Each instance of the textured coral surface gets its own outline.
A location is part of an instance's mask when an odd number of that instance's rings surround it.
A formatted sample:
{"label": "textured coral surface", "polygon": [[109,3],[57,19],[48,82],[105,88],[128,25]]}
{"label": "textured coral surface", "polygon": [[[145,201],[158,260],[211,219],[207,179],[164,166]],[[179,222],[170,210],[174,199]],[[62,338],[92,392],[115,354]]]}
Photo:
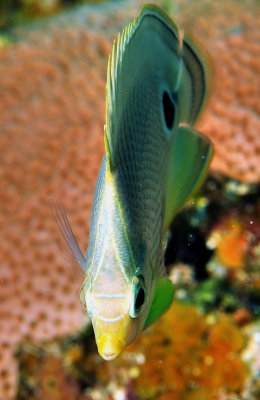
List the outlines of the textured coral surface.
{"label": "textured coral surface", "polygon": [[131,348],[138,353],[144,347],[147,357],[140,367],[140,375],[136,382],[137,392],[141,399],[198,400],[218,398],[219,393],[224,387],[227,393],[238,392],[243,388],[243,384],[247,374],[247,368],[239,356],[245,340],[241,332],[231,319],[223,316],[217,317],[206,317],[200,314],[195,306],[173,303],[170,310],[156,324],[152,332],[152,341],[148,331]]}
{"label": "textured coral surface", "polygon": [[[14,353],[18,343],[23,339],[44,340],[70,333],[82,326],[85,321],[77,296],[80,285],[76,268],[67,268],[66,253],[48,205],[48,194],[54,193],[64,201],[81,248],[85,250],[88,239],[91,206],[95,182],[103,150],[103,130],[105,110],[105,85],[107,56],[110,50],[114,35],[139,11],[141,0],[121,3],[82,7],[48,20],[38,21],[29,26],[16,28],[12,31],[13,45],[0,49],[0,188],[0,224],[1,228],[0,259],[0,399],[7,400],[14,396],[17,379],[17,370]],[[260,124],[259,113],[259,6],[256,1],[245,1],[211,2],[202,0],[186,7],[187,0],[178,2],[177,16],[181,23],[185,18],[186,24],[207,47],[213,61],[213,93],[200,125],[201,129],[211,136],[216,146],[216,155],[212,167],[239,179],[259,181]],[[197,16],[195,24],[193,14]]]}
{"label": "textured coral surface", "polygon": [[[242,391],[248,375],[248,369],[246,364],[241,358],[242,349],[246,348],[247,338],[231,317],[218,313],[205,316],[199,312],[196,306],[186,305],[175,302],[167,313],[130,346],[125,351],[117,360],[108,363],[96,356],[94,352],[84,350],[84,341],[79,337],[54,348],[24,348],[21,360],[21,365],[23,380],[20,385],[19,394],[19,400],[50,399],[64,399],[63,394],[66,389],[66,399],[75,399],[76,393],[78,399],[87,400],[155,400],[199,400],[242,399]],[[247,351],[247,356],[251,357],[250,346]],[[231,397],[236,394],[241,397]],[[80,387],[86,389],[81,392]]]}
{"label": "textured coral surface", "polygon": [[198,127],[211,138],[215,146],[215,156],[211,167],[238,180],[256,182],[260,182],[260,74],[260,3],[256,0],[231,0],[214,2],[210,0],[201,0],[197,2],[184,1],[179,2],[179,12],[182,26],[197,37],[206,49],[208,53],[212,69],[212,95]]}
{"label": "textured coral surface", "polygon": [[33,25],[30,29],[20,28],[13,32],[16,42],[11,46],[0,50],[0,150],[1,154],[0,173],[0,213],[1,235],[0,252],[1,256],[0,269],[0,399],[6,400],[13,397],[16,384],[16,365],[13,354],[18,343],[24,339],[44,340],[70,333],[82,326],[84,321],[82,308],[78,300],[78,291],[82,282],[77,280],[78,269],[66,267],[72,262],[66,253],[48,203],[48,194],[53,193],[63,200],[81,247],[85,250],[87,244],[92,200],[97,174],[103,151],[103,130],[105,110],[105,87],[107,56],[112,44],[113,34],[119,30],[125,22],[121,10],[104,7],[103,11],[93,8],[83,8],[74,14],[38,25]]}

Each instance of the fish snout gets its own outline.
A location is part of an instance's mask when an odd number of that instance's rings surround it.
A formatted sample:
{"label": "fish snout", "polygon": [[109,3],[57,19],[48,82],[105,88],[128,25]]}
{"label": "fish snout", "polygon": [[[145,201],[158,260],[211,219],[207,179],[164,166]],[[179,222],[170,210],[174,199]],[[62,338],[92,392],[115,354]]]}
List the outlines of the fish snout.
{"label": "fish snout", "polygon": [[98,347],[98,351],[102,358],[109,361],[115,359],[121,352],[125,346],[126,345],[119,340],[118,341],[117,337],[111,334],[104,334],[98,341],[97,345]]}

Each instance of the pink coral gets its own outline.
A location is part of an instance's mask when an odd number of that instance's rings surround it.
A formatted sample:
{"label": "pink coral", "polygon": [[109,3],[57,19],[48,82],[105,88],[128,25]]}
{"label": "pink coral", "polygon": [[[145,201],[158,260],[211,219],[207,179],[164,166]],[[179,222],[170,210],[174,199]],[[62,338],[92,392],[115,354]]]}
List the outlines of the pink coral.
{"label": "pink coral", "polygon": [[[105,15],[83,8],[75,18],[80,21],[84,14],[89,26],[69,20],[70,16],[55,19],[42,28],[14,31],[19,40],[10,47],[2,48],[0,54],[0,117],[1,123],[0,146],[1,152],[0,175],[1,192],[0,203],[1,239],[0,248],[1,257],[0,276],[0,398],[6,400],[14,395],[16,375],[16,365],[12,356],[18,343],[23,339],[44,340],[68,334],[82,327],[84,321],[82,308],[78,299],[78,291],[82,282],[77,282],[77,268],[66,268],[66,257],[60,245],[62,241],[48,204],[48,194],[54,193],[63,200],[81,247],[85,249],[87,244],[92,200],[96,178],[103,151],[103,130],[105,110],[105,84],[107,56],[112,43],[114,28],[105,35],[99,32],[108,22],[113,9]],[[111,22],[117,23],[118,14],[114,12]],[[98,32],[91,28],[91,19],[98,28]],[[73,28],[68,27],[68,22],[73,23]]]}
{"label": "pink coral", "polygon": [[198,39],[208,52],[212,71],[212,83],[211,98],[207,104],[201,120],[198,125],[199,129],[211,138],[215,146],[215,155],[211,168],[240,181],[253,182],[260,181],[260,83],[260,11],[259,2],[252,0],[239,1],[234,0],[214,2],[210,0],[201,0],[195,3],[188,0],[180,0],[179,5],[179,15],[178,19],[181,25]]}

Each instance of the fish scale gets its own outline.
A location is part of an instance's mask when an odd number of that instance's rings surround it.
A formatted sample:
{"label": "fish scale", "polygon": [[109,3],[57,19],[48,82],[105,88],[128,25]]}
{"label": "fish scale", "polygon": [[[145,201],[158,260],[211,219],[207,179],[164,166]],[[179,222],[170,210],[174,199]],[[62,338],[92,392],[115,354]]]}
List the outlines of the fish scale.
{"label": "fish scale", "polygon": [[52,200],[52,209],[59,227],[70,249],[86,274],[80,294],[81,299],[91,317],[99,353],[105,360],[112,360],[148,326],[168,308],[172,300],[174,288],[167,276],[163,262],[163,255],[167,230],[175,214],[200,185],[205,177],[213,152],[211,141],[188,124],[196,122],[207,95],[208,75],[203,52],[186,36],[180,37],[177,27],[161,9],[152,5],[145,5],[135,20],[119,35],[108,61],[106,96],[106,123],[104,131],[105,151],[95,191],[90,228],[89,244],[85,258],[79,248],[62,205]]}
{"label": "fish scale", "polygon": [[[162,225],[162,220],[160,217],[161,210],[163,206],[163,184],[164,178],[163,174],[166,152],[166,147],[165,132],[160,132],[156,117],[160,112],[159,108],[151,111],[148,100],[153,101],[153,94],[158,91],[155,80],[144,80],[141,84],[137,84],[129,98],[130,108],[131,112],[127,111],[122,121],[122,125],[118,128],[122,135],[118,134],[119,145],[114,152],[114,161],[116,168],[116,178],[119,190],[119,195],[129,229],[131,231],[151,248],[154,242],[158,243],[160,232],[158,232],[159,218]],[[140,96],[140,90],[143,86],[145,95]],[[143,102],[147,105],[145,109],[141,106]],[[156,136],[152,134],[153,130],[157,132]],[[142,109],[142,113],[136,111]],[[146,87],[151,89],[146,91]],[[161,232],[162,226],[159,229]]]}

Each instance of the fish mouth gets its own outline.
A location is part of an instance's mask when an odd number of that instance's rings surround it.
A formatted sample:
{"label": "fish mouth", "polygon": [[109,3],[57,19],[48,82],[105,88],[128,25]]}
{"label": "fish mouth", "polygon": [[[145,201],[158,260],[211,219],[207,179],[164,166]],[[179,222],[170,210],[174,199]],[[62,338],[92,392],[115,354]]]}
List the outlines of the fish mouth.
{"label": "fish mouth", "polygon": [[113,360],[118,356],[116,354],[112,354],[110,355],[106,354],[108,355],[103,354],[102,357],[104,360],[109,361]]}
{"label": "fish mouth", "polygon": [[102,358],[107,361],[110,361],[116,358],[121,352],[125,346],[126,345],[119,340],[118,340],[116,336],[111,334],[104,334],[98,341],[97,345],[98,347],[98,351]]}

